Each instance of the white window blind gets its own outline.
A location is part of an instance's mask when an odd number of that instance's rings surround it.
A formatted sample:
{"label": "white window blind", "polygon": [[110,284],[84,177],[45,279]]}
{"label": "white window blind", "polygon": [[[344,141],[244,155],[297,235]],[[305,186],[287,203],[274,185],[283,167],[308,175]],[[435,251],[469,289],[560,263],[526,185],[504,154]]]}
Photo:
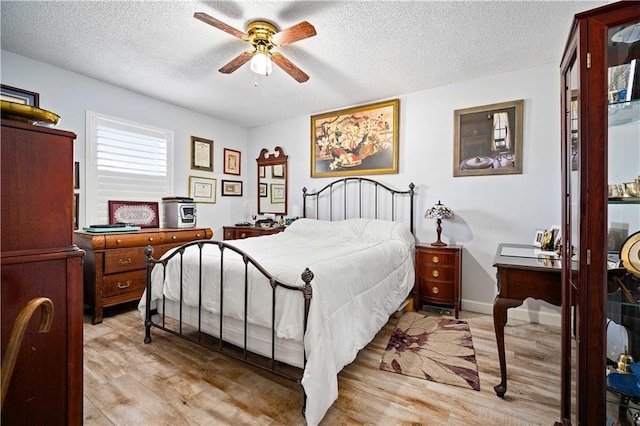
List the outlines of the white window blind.
{"label": "white window blind", "polygon": [[154,201],[160,204],[161,198],[172,194],[173,180],[172,172],[173,132],[146,125],[106,116],[93,112],[87,112],[87,188],[86,197],[87,225],[109,223],[108,200],[126,201]]}

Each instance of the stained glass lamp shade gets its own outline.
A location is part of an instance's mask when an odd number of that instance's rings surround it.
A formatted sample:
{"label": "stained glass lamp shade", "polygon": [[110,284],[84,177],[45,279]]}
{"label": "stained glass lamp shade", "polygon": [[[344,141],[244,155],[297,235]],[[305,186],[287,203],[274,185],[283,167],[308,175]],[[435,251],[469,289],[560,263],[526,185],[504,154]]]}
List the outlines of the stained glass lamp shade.
{"label": "stained glass lamp shade", "polygon": [[447,244],[441,241],[441,235],[442,229],[441,225],[442,219],[454,219],[454,214],[452,210],[438,201],[438,203],[432,207],[427,210],[425,214],[425,218],[430,219],[437,219],[437,241],[430,244],[433,246],[446,246]]}

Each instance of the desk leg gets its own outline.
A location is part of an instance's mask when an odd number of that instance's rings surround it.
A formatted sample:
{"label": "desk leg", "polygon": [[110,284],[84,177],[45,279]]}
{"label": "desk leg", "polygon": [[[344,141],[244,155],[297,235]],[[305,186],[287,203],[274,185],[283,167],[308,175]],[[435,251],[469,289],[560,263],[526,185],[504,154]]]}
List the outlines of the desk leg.
{"label": "desk leg", "polygon": [[493,388],[498,396],[503,397],[507,389],[506,366],[504,338],[504,327],[507,321],[507,310],[510,308],[519,306],[524,302],[521,300],[502,298],[498,295],[495,299],[493,309],[494,323],[499,359],[501,375],[501,383]]}

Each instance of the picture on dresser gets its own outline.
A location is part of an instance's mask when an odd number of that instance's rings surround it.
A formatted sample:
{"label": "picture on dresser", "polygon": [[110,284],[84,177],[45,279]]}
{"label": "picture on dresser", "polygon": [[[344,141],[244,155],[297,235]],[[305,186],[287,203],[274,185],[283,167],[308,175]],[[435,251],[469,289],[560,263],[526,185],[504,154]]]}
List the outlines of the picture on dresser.
{"label": "picture on dresser", "polygon": [[453,177],[467,176],[511,174],[522,174],[523,130],[523,110],[524,100],[513,101],[456,110],[454,112],[454,148]]}
{"label": "picture on dresser", "polygon": [[143,228],[159,228],[159,223],[158,202],[134,201],[118,201],[108,200],[109,224],[124,224],[136,226]]}

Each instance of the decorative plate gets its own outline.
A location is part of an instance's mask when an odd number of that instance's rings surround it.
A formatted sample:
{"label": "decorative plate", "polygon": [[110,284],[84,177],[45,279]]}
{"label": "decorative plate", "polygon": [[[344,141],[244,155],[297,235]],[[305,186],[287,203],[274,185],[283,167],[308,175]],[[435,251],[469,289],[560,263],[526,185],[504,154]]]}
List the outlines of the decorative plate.
{"label": "decorative plate", "polygon": [[625,269],[636,277],[640,278],[640,232],[636,232],[627,238],[628,239],[624,242],[620,251],[620,256]]}
{"label": "decorative plate", "polygon": [[35,125],[47,127],[53,127],[58,124],[60,117],[52,112],[29,105],[6,101],[2,100],[0,110],[3,118],[29,123]]}

